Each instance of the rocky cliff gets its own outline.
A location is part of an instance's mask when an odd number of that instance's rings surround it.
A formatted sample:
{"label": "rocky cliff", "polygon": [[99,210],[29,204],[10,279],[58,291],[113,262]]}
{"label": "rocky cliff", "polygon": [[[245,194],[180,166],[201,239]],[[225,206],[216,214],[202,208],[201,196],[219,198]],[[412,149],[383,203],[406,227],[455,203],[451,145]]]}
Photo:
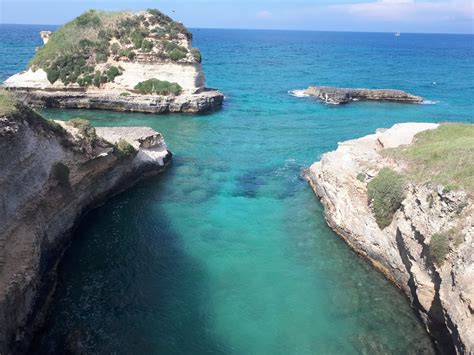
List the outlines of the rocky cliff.
{"label": "rocky cliff", "polygon": [[20,104],[0,91],[0,148],[3,153],[0,157],[0,189],[1,193],[0,222],[0,354],[25,353],[32,336],[33,332],[42,322],[49,298],[54,290],[56,265],[70,240],[69,232],[86,211],[145,175],[162,171],[170,160],[171,156],[161,135],[149,128],[138,127],[93,129],[85,120],[76,119],[69,122],[54,122],[45,119],[27,107]]}
{"label": "rocky cliff", "polygon": [[[192,34],[180,23],[156,10],[151,9],[140,13],[88,11],[62,27],[55,33],[44,31],[40,33],[45,46],[38,48],[26,71],[13,75],[4,82],[4,87],[21,95],[23,100],[32,105],[54,107],[90,107],[100,109],[113,109],[156,113],[173,112],[201,112],[221,108],[224,96],[216,90],[205,89],[205,78],[201,65],[201,55],[198,49],[192,47]],[[89,106],[83,102],[88,100],[92,102]]]}
{"label": "rocky cliff", "polygon": [[[307,177],[313,189],[320,198],[325,210],[325,216],[328,223],[355,251],[368,260],[406,293],[442,353],[474,353],[474,347],[474,216],[474,210],[472,198],[472,176],[474,145],[474,134],[465,133],[465,141],[457,147],[466,153],[454,155],[458,161],[454,168],[462,172],[466,188],[454,188],[437,183],[444,172],[439,169],[433,172],[423,163],[412,166],[398,156],[389,153],[394,150],[401,149],[406,152],[418,142],[416,134],[420,132],[438,132],[437,124],[406,123],[397,125],[387,130],[380,130],[376,133],[359,139],[340,143],[337,150],[323,155],[321,160],[310,167]],[[383,167],[391,169],[400,176],[405,176],[403,200],[396,208],[387,226],[382,227],[374,214],[375,202],[368,197],[368,189]],[[440,145],[427,149],[417,149],[416,154],[422,152],[425,163],[427,154],[433,159],[443,159],[437,152],[438,146],[447,147],[447,141],[435,139]],[[410,174],[413,169],[423,171],[419,179]],[[466,132],[468,125],[459,127],[457,132]],[[391,188],[391,184],[384,184],[386,190]],[[466,166],[460,166],[463,158]],[[451,135],[450,140],[455,141],[455,136]]]}

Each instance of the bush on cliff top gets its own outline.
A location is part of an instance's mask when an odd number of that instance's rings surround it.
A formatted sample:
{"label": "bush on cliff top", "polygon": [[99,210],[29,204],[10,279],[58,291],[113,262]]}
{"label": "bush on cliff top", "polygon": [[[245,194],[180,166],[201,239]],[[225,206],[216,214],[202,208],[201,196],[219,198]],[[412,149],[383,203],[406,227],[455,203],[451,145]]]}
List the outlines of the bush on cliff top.
{"label": "bush on cliff top", "polygon": [[414,143],[410,145],[386,150],[385,154],[404,161],[408,166],[407,172],[408,178],[420,183],[431,182],[451,187],[455,189],[462,188],[467,190],[471,195],[474,194],[474,124],[441,124],[437,129],[423,131],[416,135]]}
{"label": "bush on cliff top", "polygon": [[388,168],[382,168],[377,176],[368,183],[368,195],[369,199],[372,203],[373,210],[377,224],[382,229],[390,225],[394,214],[399,208],[405,197],[404,184],[404,180],[402,176],[396,172]]}
{"label": "bush on cliff top", "polygon": [[178,95],[182,93],[182,88],[179,84],[166,81],[162,81],[157,79],[150,79],[139,83],[135,86],[135,90],[138,90],[140,93],[145,94],[170,95]]}

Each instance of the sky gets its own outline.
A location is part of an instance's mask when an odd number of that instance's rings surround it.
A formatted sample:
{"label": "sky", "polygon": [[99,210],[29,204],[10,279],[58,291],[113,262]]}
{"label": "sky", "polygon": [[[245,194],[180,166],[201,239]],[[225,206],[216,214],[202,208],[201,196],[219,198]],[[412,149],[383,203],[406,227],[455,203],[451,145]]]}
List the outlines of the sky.
{"label": "sky", "polygon": [[31,24],[62,24],[91,8],[107,10],[140,10],[150,8],[157,8],[192,28],[224,28],[344,31],[390,32],[452,33],[474,33],[474,0],[292,0],[163,0],[159,1],[145,0],[12,0],[0,0],[0,23]]}

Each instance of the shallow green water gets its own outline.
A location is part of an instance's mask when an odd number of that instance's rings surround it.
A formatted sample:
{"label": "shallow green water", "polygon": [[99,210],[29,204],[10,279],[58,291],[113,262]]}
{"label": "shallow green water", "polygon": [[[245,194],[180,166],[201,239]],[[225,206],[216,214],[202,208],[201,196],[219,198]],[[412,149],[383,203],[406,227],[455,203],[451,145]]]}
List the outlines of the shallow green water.
{"label": "shallow green water", "polygon": [[[39,345],[41,351],[61,352],[72,338],[80,338],[86,351],[105,353],[157,353],[298,354],[407,353],[432,352],[430,340],[402,294],[356,255],[325,225],[321,206],[306,183],[300,177],[300,169],[319,159],[321,154],[336,147],[337,142],[370,133],[376,128],[404,121],[472,120],[472,99],[463,100],[450,89],[453,83],[472,92],[469,74],[462,76],[446,67],[472,68],[472,63],[459,54],[473,50],[456,36],[453,40],[414,37],[401,44],[382,34],[334,34],[203,30],[196,33],[196,43],[203,50],[209,85],[221,88],[227,97],[224,109],[211,115],[198,116],[176,115],[163,116],[87,111],[45,111],[47,116],[63,119],[79,116],[90,119],[94,125],[146,125],[162,131],[174,156],[173,166],[161,176],[146,180],[92,212],[82,222],[60,268],[60,282],[47,329]],[[288,90],[304,87],[312,83],[381,87],[394,86],[414,92],[437,102],[433,105],[356,104],[338,107],[332,107],[288,95]]]}

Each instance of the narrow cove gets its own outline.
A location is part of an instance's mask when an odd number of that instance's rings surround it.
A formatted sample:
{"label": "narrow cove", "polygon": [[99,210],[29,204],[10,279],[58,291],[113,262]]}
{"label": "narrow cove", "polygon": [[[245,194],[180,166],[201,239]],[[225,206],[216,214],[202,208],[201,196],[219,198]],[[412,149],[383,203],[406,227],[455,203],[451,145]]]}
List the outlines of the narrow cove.
{"label": "narrow cove", "polygon": [[[430,87],[429,69],[418,68],[417,74],[402,84],[408,89],[429,98],[444,100],[439,105],[403,105],[358,103],[349,107],[330,107],[288,96],[287,91],[317,82],[347,83],[350,74],[359,83],[369,80],[363,64],[354,56],[355,71],[349,71],[338,63],[349,43],[342,34],[256,32],[203,30],[197,33],[196,43],[205,55],[209,83],[226,92],[227,100],[223,111],[203,116],[170,115],[163,117],[95,111],[44,111],[49,118],[62,119],[80,116],[89,119],[95,126],[136,125],[150,126],[163,133],[174,156],[172,168],[160,177],[148,179],[89,214],[79,226],[73,243],[60,266],[58,291],[52,308],[50,326],[38,348],[45,353],[49,349],[59,353],[80,342],[87,352],[288,354],[368,352],[372,353],[433,352],[430,340],[402,294],[366,263],[360,259],[325,225],[321,206],[301,176],[299,170],[317,160],[322,153],[335,148],[338,141],[357,137],[401,121],[471,120],[467,104],[464,111],[450,106],[458,100],[446,86],[442,89]],[[376,44],[382,53],[387,43],[378,35],[358,34],[361,44],[353,46],[352,51],[359,54],[369,51],[368,43]],[[393,70],[404,70],[403,60],[417,62],[402,56],[392,62]],[[374,53],[372,65],[383,73],[384,63]],[[257,74],[252,64],[256,61],[267,64]],[[374,86],[384,86],[390,80],[381,75]],[[427,54],[413,51],[419,62],[427,61]],[[426,37],[414,39],[427,44]],[[307,52],[297,54],[297,47]]]}

